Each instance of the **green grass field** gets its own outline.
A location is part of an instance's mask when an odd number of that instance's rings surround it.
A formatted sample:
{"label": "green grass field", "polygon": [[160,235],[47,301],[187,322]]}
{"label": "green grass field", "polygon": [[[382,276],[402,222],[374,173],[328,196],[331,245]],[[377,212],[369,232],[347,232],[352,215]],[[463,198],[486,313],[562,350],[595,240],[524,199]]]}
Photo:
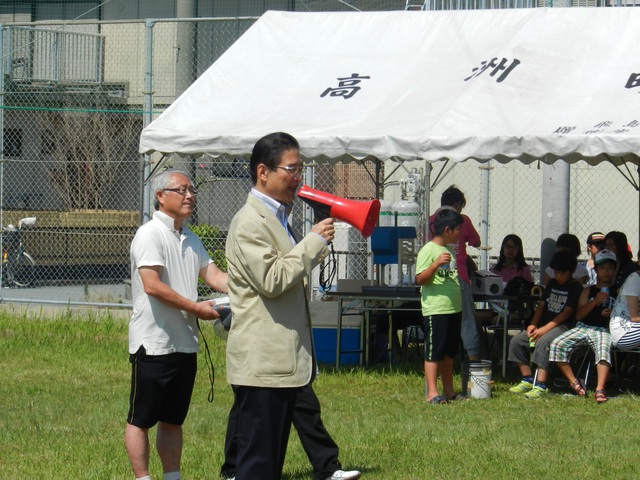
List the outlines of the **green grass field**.
{"label": "green grass field", "polygon": [[[424,402],[423,379],[420,364],[392,368],[324,370],[314,385],[323,406],[324,422],[341,447],[344,467],[361,469],[365,480],[435,479],[588,478],[638,478],[638,446],[640,442],[640,400],[635,394],[620,394],[598,406],[591,395],[587,400],[560,393],[534,402],[510,395],[507,382],[495,382],[492,399],[474,400],[446,405],[429,405]],[[0,479],[132,479],[123,443],[123,434],[128,402],[129,366],[127,352],[127,321],[123,314],[93,311],[81,313],[25,313],[0,311]],[[203,350],[199,357],[199,373],[190,412],[186,422],[182,472],[185,479],[216,479],[221,464],[227,412],[231,404],[231,392],[225,380],[224,343],[218,340],[209,326],[203,326],[215,368],[215,402],[207,402],[209,383]],[[296,436],[292,433],[284,469],[283,479],[310,479],[310,467]],[[163,478],[157,457],[152,451],[152,477]]]}

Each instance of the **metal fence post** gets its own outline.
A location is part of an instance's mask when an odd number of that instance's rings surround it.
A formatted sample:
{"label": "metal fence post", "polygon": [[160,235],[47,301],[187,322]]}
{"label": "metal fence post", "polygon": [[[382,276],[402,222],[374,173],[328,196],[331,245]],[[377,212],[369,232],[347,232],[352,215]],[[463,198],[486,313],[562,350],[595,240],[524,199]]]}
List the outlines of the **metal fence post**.
{"label": "metal fence post", "polygon": [[3,41],[5,28],[3,24],[0,24],[0,254],[2,255],[2,259],[0,262],[0,289],[3,285],[2,282],[4,262],[4,230],[2,230],[4,206],[3,202],[4,194],[3,190],[4,172],[4,112],[5,90],[5,72],[4,45]]}
{"label": "metal fence post", "polygon": [[[145,24],[146,51],[145,60],[145,91],[143,92],[144,98],[143,128],[149,125],[153,119],[153,30],[155,23],[155,19],[146,19]],[[151,154],[144,154],[142,157],[142,172],[140,188],[141,194],[141,213],[140,224],[146,223],[151,217],[150,192],[150,182],[146,181],[150,175],[151,169],[150,165],[151,159]]]}

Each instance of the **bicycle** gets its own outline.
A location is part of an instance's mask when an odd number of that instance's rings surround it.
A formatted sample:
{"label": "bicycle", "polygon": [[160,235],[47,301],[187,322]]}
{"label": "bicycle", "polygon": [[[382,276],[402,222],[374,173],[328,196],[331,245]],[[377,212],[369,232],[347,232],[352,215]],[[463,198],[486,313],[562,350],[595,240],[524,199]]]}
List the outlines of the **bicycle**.
{"label": "bicycle", "polygon": [[32,256],[24,250],[24,246],[22,240],[22,233],[23,227],[29,227],[35,225],[36,221],[36,217],[28,217],[20,220],[17,228],[11,224],[3,228],[2,249],[3,247],[2,268],[2,286],[9,286],[14,285],[18,287],[27,287],[33,284],[35,280],[35,262]]}

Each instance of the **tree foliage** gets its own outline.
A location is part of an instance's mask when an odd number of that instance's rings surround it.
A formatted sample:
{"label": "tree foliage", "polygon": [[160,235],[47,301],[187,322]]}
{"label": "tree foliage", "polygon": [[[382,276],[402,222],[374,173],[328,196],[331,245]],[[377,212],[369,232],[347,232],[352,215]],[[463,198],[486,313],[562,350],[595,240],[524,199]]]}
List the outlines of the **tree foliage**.
{"label": "tree foliage", "polygon": [[189,225],[189,228],[200,238],[208,253],[214,262],[221,270],[226,271],[227,267],[224,248],[225,238],[221,235],[219,227],[206,224],[199,224],[195,225]]}
{"label": "tree foliage", "polygon": [[120,113],[62,111],[54,111],[43,114],[41,125],[47,139],[43,141],[43,153],[52,157],[53,166],[48,170],[52,186],[65,207],[69,209],[108,209],[109,196],[113,194],[112,188],[123,163],[130,155],[135,154],[133,147],[138,140],[140,119],[128,114]]}

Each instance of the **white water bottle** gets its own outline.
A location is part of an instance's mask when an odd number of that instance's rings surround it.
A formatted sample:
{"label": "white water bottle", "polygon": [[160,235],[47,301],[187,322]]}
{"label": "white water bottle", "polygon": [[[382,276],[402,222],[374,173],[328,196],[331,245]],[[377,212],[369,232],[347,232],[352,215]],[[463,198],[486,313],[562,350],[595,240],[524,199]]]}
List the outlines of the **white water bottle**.
{"label": "white water bottle", "polygon": [[602,306],[604,308],[609,308],[610,301],[609,292],[610,291],[608,287],[602,287],[599,292],[603,292],[607,293],[607,300],[601,303],[600,306]]}

